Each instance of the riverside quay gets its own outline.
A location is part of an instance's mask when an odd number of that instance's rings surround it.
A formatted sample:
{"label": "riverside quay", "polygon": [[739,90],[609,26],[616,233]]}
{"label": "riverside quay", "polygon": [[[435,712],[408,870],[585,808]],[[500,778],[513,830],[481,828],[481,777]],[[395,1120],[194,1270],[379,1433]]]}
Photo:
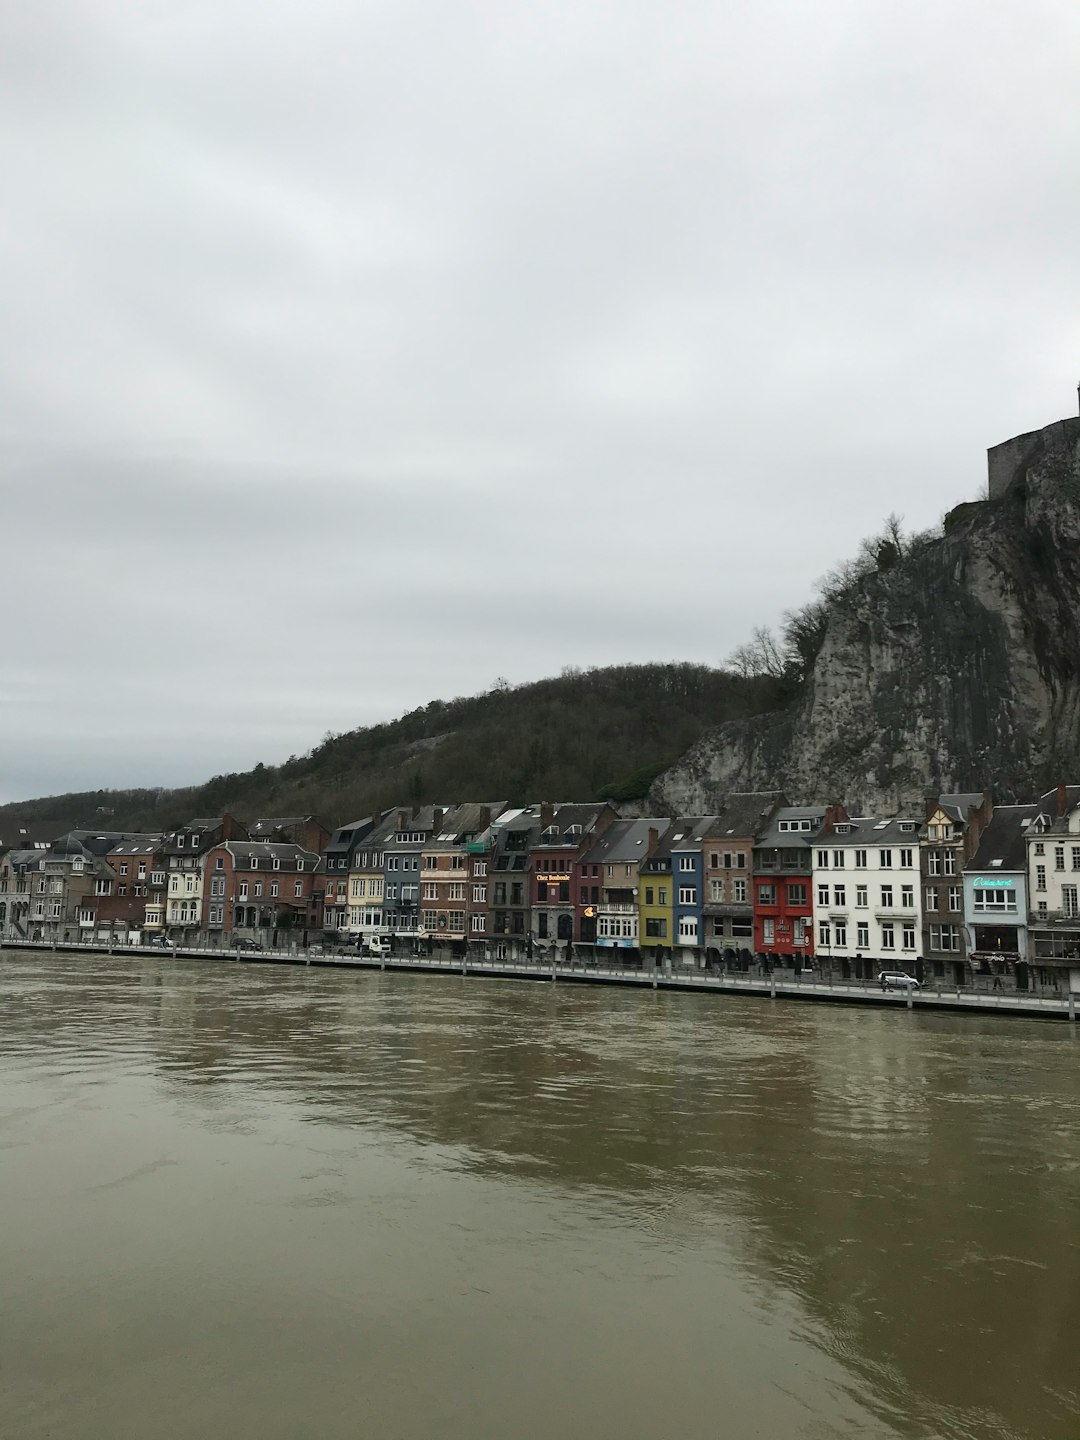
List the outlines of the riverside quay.
{"label": "riverside quay", "polygon": [[610,803],[541,803],[520,807],[497,801],[392,808],[332,830],[317,817],[198,818],[160,835],[15,822],[0,832],[0,937],[5,942],[79,943],[346,948],[486,960],[610,961],[624,967],[765,975],[778,971],[842,981],[874,981],[882,972],[956,990],[1080,994],[1080,785],[1061,784],[1028,804],[995,805],[991,792],[936,795],[918,815],[854,816],[840,804],[791,805],[781,792],[732,793],[717,814],[676,817],[626,816]]}

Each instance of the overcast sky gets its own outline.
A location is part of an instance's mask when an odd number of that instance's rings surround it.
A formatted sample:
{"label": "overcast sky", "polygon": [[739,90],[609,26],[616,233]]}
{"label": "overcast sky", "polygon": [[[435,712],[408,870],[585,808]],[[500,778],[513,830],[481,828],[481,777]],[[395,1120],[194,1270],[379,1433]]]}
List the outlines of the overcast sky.
{"label": "overcast sky", "polygon": [[894,509],[920,529],[980,489],[986,446],[1074,411],[1080,368],[1080,7],[1075,0],[887,0],[551,0],[540,6],[493,0],[41,0],[5,9],[0,46],[0,427],[4,612],[0,658],[0,801],[93,786],[190,782],[309,749],[326,732],[386,718],[419,704],[580,666],[657,658],[720,662],[753,628],[810,597],[814,580]]}

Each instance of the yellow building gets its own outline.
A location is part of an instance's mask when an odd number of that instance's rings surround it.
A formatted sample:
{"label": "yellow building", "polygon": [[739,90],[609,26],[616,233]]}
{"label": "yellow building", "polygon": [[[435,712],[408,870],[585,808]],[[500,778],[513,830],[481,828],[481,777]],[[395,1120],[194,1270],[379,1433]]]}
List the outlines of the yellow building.
{"label": "yellow building", "polygon": [[639,947],[643,950],[654,950],[658,947],[670,949],[674,942],[674,911],[672,877],[672,863],[670,851],[662,840],[659,848],[641,862],[638,881]]}

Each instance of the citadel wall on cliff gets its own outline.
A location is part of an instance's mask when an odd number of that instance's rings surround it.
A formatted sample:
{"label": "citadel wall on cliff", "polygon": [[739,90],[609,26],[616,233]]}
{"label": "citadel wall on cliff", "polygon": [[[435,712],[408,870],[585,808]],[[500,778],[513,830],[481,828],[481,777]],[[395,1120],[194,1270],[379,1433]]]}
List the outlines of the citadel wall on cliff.
{"label": "citadel wall on cliff", "polygon": [[988,453],[988,498],[950,511],[941,537],[888,569],[867,577],[832,606],[820,651],[805,684],[786,711],[720,726],[703,737],[654,787],[651,800],[675,814],[714,811],[728,792],[782,787],[795,802],[842,798],[850,808],[888,812],[921,805],[927,794],[992,788],[999,801],[1027,796],[1080,768],[1080,418],[1070,418],[995,446]]}

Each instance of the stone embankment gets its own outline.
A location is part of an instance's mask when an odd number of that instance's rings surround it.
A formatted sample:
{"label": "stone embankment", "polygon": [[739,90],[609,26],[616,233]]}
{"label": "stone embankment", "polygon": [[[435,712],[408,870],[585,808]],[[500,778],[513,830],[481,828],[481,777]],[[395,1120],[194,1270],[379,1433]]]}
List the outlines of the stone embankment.
{"label": "stone embankment", "polygon": [[110,947],[99,943],[56,944],[38,942],[0,948],[0,958],[21,951],[93,952],[145,958],[180,958],[211,964],[262,963],[351,970],[421,972],[463,977],[484,977],[554,983],[628,986],[641,990],[663,990],[810,1002],[850,1004],[917,1011],[953,1011],[988,1014],[1033,1016],[1077,1022],[1080,1000],[1074,993],[1041,995],[1012,991],[989,992],[929,987],[913,992],[883,991],[873,983],[843,982],[793,976],[644,969],[560,961],[463,959],[444,954],[365,958],[351,953],[328,954],[315,947],[309,950],[226,950],[219,947],[193,948]]}

